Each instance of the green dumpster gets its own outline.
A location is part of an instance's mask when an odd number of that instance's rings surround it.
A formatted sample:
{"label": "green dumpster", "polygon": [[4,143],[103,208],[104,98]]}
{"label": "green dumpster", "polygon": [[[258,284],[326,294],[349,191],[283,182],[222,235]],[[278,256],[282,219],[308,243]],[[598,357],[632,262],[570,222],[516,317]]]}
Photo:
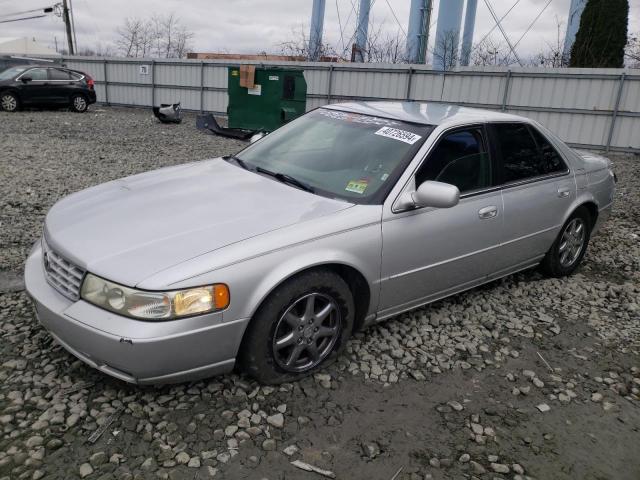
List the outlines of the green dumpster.
{"label": "green dumpster", "polygon": [[229,103],[227,109],[229,128],[252,130],[272,131],[291,120],[305,113],[306,107],[306,94],[307,88],[302,69],[277,67],[255,66],[254,87],[248,88],[240,86],[240,67],[230,67],[228,73],[228,87]]}

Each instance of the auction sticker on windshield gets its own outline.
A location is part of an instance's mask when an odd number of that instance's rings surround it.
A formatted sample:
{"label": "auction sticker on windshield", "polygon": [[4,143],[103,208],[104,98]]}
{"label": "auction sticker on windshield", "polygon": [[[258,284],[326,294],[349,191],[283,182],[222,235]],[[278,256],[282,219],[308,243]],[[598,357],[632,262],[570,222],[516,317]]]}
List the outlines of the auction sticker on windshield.
{"label": "auction sticker on windshield", "polygon": [[368,185],[368,179],[361,179],[359,180],[355,180],[349,181],[345,189],[346,191],[360,194],[364,194],[365,191]]}
{"label": "auction sticker on windshield", "polygon": [[421,136],[411,132],[391,127],[385,126],[376,131],[375,134],[400,141],[412,145],[418,141],[421,137]]}

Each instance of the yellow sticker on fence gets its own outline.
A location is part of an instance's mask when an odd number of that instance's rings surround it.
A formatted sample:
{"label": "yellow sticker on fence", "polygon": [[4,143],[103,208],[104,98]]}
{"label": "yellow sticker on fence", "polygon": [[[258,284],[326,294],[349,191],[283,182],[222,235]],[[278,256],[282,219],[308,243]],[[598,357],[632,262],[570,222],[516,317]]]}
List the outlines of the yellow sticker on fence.
{"label": "yellow sticker on fence", "polygon": [[368,180],[364,179],[360,179],[362,180],[355,180],[349,181],[345,190],[349,192],[357,193],[362,195],[365,191],[368,185]]}

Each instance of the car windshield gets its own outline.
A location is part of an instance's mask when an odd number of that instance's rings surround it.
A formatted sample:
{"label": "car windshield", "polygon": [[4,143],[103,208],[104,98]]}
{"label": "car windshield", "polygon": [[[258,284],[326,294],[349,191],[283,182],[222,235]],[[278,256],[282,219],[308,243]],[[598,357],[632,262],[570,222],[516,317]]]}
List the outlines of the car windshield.
{"label": "car windshield", "polygon": [[7,80],[12,78],[16,76],[27,69],[29,67],[13,67],[8,69],[1,72],[0,73],[0,80]]}
{"label": "car windshield", "polygon": [[382,203],[398,177],[432,130],[432,126],[409,123],[390,119],[323,108],[319,108],[293,121],[240,152],[237,156],[248,168],[268,171],[273,174],[280,174],[280,181],[286,176],[304,184],[316,193],[357,203]]}

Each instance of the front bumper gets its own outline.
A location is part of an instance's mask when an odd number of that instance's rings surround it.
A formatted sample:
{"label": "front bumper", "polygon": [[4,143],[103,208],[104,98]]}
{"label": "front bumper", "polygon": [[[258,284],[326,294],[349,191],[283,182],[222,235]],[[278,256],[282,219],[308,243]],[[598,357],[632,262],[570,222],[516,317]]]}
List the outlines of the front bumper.
{"label": "front bumper", "polygon": [[228,372],[233,368],[236,356],[248,319],[232,320],[225,319],[222,312],[170,321],[156,322],[135,320],[114,314],[81,300],[74,302],[61,295],[46,282],[42,261],[42,248],[38,245],[31,253],[25,265],[25,286],[34,303],[38,320],[66,350],[89,365],[112,376],[131,383],[142,384],[174,383],[198,379]]}

